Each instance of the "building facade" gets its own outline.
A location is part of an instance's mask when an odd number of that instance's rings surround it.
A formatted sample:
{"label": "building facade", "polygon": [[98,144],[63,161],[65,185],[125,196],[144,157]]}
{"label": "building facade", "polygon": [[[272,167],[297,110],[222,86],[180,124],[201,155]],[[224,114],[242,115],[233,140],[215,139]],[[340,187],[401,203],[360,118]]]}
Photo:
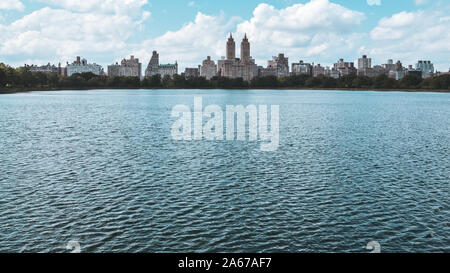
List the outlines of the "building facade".
{"label": "building facade", "polygon": [[178,74],[178,63],[172,64],[166,64],[160,65],[159,62],[159,55],[157,51],[153,51],[151,59],[146,69],[145,74],[146,77],[150,77],[152,76],[159,75],[163,77],[167,75],[171,77]]}
{"label": "building facade", "polygon": [[258,76],[260,77],[264,77],[271,76],[278,77],[278,69],[275,67],[269,66],[266,68],[259,66],[258,69]]}
{"label": "building facade", "polygon": [[344,59],[340,59],[336,64],[335,62],[333,69],[339,72],[339,76],[343,76],[351,74],[355,74],[357,73],[357,69],[354,67],[354,63],[352,62],[344,62]]}
{"label": "building facade", "polygon": [[192,78],[201,76],[200,75],[200,67],[198,68],[185,68],[184,76],[187,78]]}
{"label": "building facade", "polygon": [[383,69],[385,69],[386,73],[389,73],[391,71],[395,71],[396,65],[394,64],[392,59],[389,59],[386,64],[382,64]]}
{"label": "building facade", "polygon": [[202,62],[202,65],[200,69],[200,76],[203,77],[204,77],[208,80],[209,80],[217,75],[218,71],[217,70],[217,66],[210,56],[208,56],[207,59]]}
{"label": "building facade", "polygon": [[372,59],[367,57],[366,55],[363,55],[361,59],[360,57],[358,60],[358,70],[363,69],[371,68],[372,66]]}
{"label": "building facade", "polygon": [[61,63],[59,63],[57,67],[49,63],[46,65],[41,66],[33,65],[29,65],[25,64],[24,68],[31,72],[50,73],[54,73],[58,75],[59,76],[67,76],[67,71],[65,67],[61,67]]}
{"label": "building facade", "polygon": [[292,63],[292,75],[309,75],[309,76],[313,75],[313,65],[312,65],[309,63],[304,63],[303,60],[300,60],[299,63]]}
{"label": "building facade", "polygon": [[123,59],[120,64],[117,63],[113,65],[108,66],[108,75],[113,77],[117,76],[132,77],[137,77],[141,78],[142,72],[141,74],[142,66],[142,65],[137,58],[134,58],[134,56],[131,56],[130,59]]}
{"label": "building facade", "polygon": [[434,72],[435,72],[433,63],[430,62],[432,61],[427,61],[419,60],[417,64],[416,65],[416,70],[418,70],[422,71],[422,77],[425,78],[433,76]]}
{"label": "building facade", "polygon": [[49,63],[46,65],[41,66],[33,65],[26,65],[24,66],[28,71],[33,72],[50,73],[58,73],[58,67],[54,66],[56,65],[52,65]]}
{"label": "building facade", "polygon": [[82,73],[92,73],[96,75],[102,75],[103,73],[103,69],[100,65],[93,63],[94,64],[89,64],[86,59],[81,59],[79,55],[76,60],[72,64],[68,64],[66,68],[67,70],[67,76],[72,76],[73,74]]}
{"label": "building facade", "polygon": [[270,76],[281,77],[285,77],[289,76],[289,63],[288,58],[286,58],[284,54],[281,53],[277,56],[273,56],[272,60],[268,60],[266,69],[260,66],[259,68],[258,66],[258,76],[263,77]]}
{"label": "building facade", "polygon": [[363,55],[361,59],[360,57],[358,60],[358,67],[357,72],[358,76],[363,76],[372,77],[375,75],[375,71],[372,68],[372,59],[367,57],[366,55]]}
{"label": "building facade", "polygon": [[159,54],[156,52],[158,51],[153,51],[151,59],[149,63],[145,72],[145,76],[147,77],[157,75],[159,72]]}
{"label": "building facade", "polygon": [[314,66],[313,67],[312,72],[312,76],[314,77],[318,77],[320,75],[324,75],[325,77],[326,73],[326,68],[322,66],[320,65],[322,64],[318,64]]}
{"label": "building facade", "polygon": [[236,46],[231,33],[226,45],[226,59],[220,61],[220,76],[230,78],[242,78],[246,81],[249,81],[253,78],[258,75],[258,69],[254,61],[251,56],[250,44],[246,35],[242,41],[241,46],[241,59],[236,58],[236,52],[235,48]]}
{"label": "building facade", "polygon": [[161,75],[162,79],[163,78],[166,76],[168,76],[173,77],[173,76],[178,74],[178,64],[177,62],[174,64],[165,64],[159,65],[158,72],[157,74]]}
{"label": "building facade", "polygon": [[325,76],[330,77],[336,79],[338,79],[340,77],[340,73],[336,69],[327,67],[325,70]]}
{"label": "building facade", "polygon": [[275,56],[272,58],[273,59],[268,61],[267,66],[269,68],[274,68],[276,71],[276,76],[279,77],[285,77],[289,76],[289,63],[288,58],[283,54],[281,53],[277,55],[279,56]]}
{"label": "building facade", "polygon": [[[376,77],[379,75],[388,73],[387,72],[387,71],[383,66],[377,65],[372,67],[372,59],[366,57],[368,56],[364,55],[362,56],[363,57],[358,59],[358,67],[357,72],[358,76],[372,77]],[[394,67],[392,60],[389,60],[390,64]]]}

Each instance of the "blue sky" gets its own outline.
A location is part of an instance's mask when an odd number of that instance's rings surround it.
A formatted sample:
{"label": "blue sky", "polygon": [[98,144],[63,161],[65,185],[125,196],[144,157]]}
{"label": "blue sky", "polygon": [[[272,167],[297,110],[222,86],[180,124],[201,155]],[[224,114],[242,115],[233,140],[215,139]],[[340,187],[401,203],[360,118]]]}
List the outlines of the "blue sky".
{"label": "blue sky", "polygon": [[439,70],[448,70],[450,66],[450,16],[450,0],[265,0],[229,0],[225,1],[205,0],[126,0],[96,0],[84,1],[62,0],[0,0],[0,61],[17,66],[25,63],[70,62],[78,55],[105,66],[132,54],[141,59],[145,68],[153,50],[159,50],[161,62],[179,62],[181,68],[198,65],[209,54],[216,60],[225,54],[225,40],[228,32],[234,32],[238,44],[244,33],[248,33],[252,47],[252,54],[259,65],[264,65],[270,57],[282,52],[289,56],[291,62],[301,60],[329,65],[342,57],[353,62],[363,53],[373,58],[375,63],[383,63],[388,59],[401,60],[405,65],[414,63],[419,59],[431,59]]}

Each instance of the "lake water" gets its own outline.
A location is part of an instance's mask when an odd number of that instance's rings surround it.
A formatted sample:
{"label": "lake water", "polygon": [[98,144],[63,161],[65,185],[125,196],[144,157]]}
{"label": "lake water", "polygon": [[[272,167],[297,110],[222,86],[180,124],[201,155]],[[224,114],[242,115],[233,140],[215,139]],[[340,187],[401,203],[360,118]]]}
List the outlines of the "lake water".
{"label": "lake water", "polygon": [[[365,248],[368,242],[379,241],[383,252],[450,252],[450,94],[433,93],[245,90],[163,90],[159,91],[129,90],[88,91],[35,92],[0,96],[0,252],[67,252],[66,245],[71,240],[79,241],[83,252],[368,252]],[[193,105],[194,96],[202,96],[203,104],[232,105],[280,105],[280,146],[276,152],[261,152],[258,142],[218,141],[179,142],[172,140],[170,132],[174,119],[170,114],[173,106],[180,104]]]}

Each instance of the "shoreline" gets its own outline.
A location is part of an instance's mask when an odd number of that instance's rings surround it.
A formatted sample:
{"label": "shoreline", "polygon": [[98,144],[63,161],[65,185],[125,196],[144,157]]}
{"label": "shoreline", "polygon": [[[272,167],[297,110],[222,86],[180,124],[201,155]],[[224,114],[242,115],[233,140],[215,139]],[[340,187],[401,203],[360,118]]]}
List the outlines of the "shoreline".
{"label": "shoreline", "polygon": [[[355,88],[229,88],[228,90],[277,90],[284,91],[282,90],[305,91],[346,91],[350,92],[354,91],[377,92],[400,92],[423,93],[450,93],[450,90],[440,89],[377,89]],[[20,88],[4,89],[0,89],[0,95],[5,94],[28,93],[32,92],[49,91],[79,91],[102,90],[225,90],[218,88],[112,88],[107,88]]]}

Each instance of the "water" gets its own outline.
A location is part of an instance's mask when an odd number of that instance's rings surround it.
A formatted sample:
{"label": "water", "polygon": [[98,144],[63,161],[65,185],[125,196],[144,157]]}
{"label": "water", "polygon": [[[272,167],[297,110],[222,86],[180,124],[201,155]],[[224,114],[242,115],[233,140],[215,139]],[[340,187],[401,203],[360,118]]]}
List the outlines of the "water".
{"label": "water", "polygon": [[[427,93],[310,91],[187,91],[177,90],[155,91],[102,91],[38,92],[0,96],[0,252],[67,252],[66,245],[71,240],[79,241],[83,252],[366,252],[367,242],[379,241],[383,252],[450,252],[450,209],[449,205],[450,165],[450,94]],[[202,96],[204,105],[217,104],[225,109],[225,105],[280,104],[280,146],[277,152],[261,152],[257,142],[236,142],[218,141],[176,142],[171,139],[170,129],[174,120],[169,114],[175,104],[192,105],[194,96]]]}

